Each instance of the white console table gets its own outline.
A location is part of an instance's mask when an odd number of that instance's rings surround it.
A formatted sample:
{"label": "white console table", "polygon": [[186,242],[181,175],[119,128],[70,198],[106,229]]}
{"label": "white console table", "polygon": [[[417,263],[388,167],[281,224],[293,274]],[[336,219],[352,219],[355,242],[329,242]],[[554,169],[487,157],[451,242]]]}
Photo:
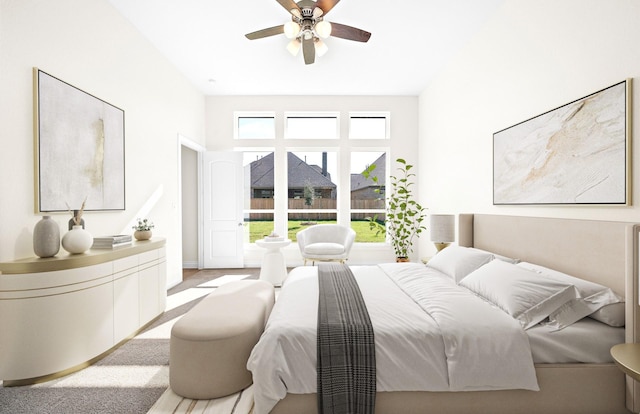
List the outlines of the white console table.
{"label": "white console table", "polygon": [[134,335],[163,312],[166,305],[165,239],[155,238],[147,241],[134,241],[132,245],[110,249],[93,249],[83,254],[69,255],[62,254],[52,258],[32,258],[0,263],[0,378],[5,386],[25,385],[55,378],[86,367]]}

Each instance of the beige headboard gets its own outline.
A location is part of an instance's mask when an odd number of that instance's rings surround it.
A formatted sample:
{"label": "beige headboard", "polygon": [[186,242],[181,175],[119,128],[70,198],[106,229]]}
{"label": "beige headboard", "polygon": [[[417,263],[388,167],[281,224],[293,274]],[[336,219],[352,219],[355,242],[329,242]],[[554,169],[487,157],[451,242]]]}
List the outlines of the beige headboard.
{"label": "beige headboard", "polygon": [[[459,214],[458,242],[461,246],[475,247],[518,259],[543,265],[578,277],[605,285],[624,297],[626,301],[626,325],[625,330],[626,342],[640,342],[639,268],[638,263],[639,250],[640,224],[624,222],[603,221],[476,214]],[[628,377],[627,382],[627,401],[640,401],[640,384]]]}
{"label": "beige headboard", "polygon": [[628,265],[633,261],[633,250],[627,251],[629,230],[633,228],[633,223],[604,221],[510,216],[501,215],[461,214],[459,220],[459,244],[465,246],[472,246],[522,260],[532,262],[611,287],[619,295],[625,295],[625,284]]}

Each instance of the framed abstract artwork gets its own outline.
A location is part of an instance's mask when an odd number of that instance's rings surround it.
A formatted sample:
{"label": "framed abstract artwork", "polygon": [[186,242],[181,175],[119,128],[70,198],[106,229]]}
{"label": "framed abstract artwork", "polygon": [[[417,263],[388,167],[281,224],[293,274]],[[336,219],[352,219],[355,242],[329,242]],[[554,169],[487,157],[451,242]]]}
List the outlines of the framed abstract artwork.
{"label": "framed abstract artwork", "polygon": [[79,208],[86,199],[85,211],[108,210],[125,210],[125,200],[124,111],[34,67],[34,128],[35,144],[36,212],[53,212]]}
{"label": "framed abstract artwork", "polygon": [[631,80],[629,79],[497,132],[493,136],[493,205],[541,204],[572,205],[608,204],[617,205],[631,205],[630,146],[630,112]]}

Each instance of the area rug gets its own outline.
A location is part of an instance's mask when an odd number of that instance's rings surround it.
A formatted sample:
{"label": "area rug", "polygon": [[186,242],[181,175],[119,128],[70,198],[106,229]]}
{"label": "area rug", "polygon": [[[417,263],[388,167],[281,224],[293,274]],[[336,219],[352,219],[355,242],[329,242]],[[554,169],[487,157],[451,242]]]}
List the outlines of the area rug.
{"label": "area rug", "polygon": [[169,341],[171,328],[178,318],[197,303],[200,299],[226,282],[252,277],[243,273],[242,275],[227,275],[197,284],[184,282],[169,292],[166,312],[144,331],[95,364],[78,372],[58,379],[35,385],[15,387],[0,387],[0,413],[23,414],[65,414],[162,413],[250,414],[252,409],[253,400],[251,388],[230,397],[208,401],[196,401],[183,399],[174,394],[169,388]]}

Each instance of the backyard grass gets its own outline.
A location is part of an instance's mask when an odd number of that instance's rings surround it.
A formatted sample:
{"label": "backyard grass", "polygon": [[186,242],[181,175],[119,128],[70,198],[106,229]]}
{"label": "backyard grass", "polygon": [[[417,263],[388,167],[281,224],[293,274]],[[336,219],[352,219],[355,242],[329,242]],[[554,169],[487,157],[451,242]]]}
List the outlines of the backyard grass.
{"label": "backyard grass", "polygon": [[[369,229],[369,221],[352,221],[351,226],[356,233],[356,242],[372,243],[385,242],[385,237],[383,233],[376,236],[376,231]],[[273,230],[273,221],[253,221],[249,222],[250,236],[250,242],[253,243],[257,240],[269,235]],[[316,221],[312,222],[304,221],[288,221],[288,229],[287,238],[295,242],[296,240],[296,233],[312,225],[311,223],[320,224],[335,224],[335,221]]]}

